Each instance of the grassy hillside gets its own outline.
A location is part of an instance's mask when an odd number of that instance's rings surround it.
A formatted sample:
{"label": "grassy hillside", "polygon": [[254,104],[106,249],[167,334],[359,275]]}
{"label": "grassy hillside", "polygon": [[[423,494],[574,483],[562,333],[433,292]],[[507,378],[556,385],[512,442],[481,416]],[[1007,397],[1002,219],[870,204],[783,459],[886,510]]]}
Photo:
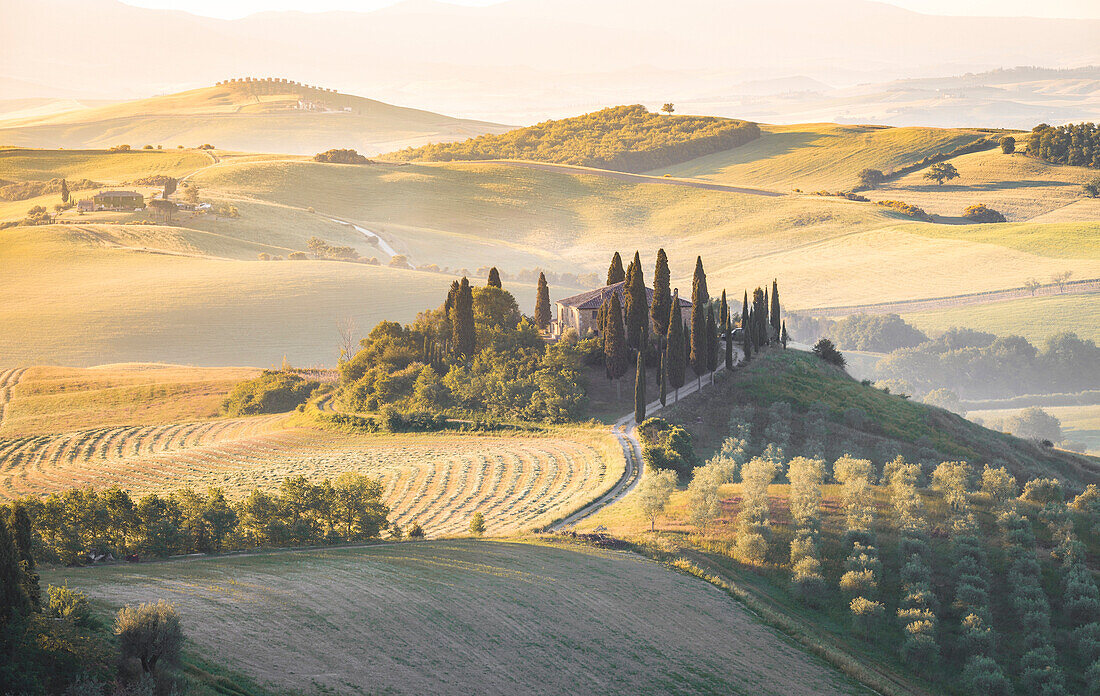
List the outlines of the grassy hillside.
{"label": "grassy hillside", "polygon": [[[1066,440],[1084,445],[1090,455],[1100,456],[1100,404],[1076,406],[1055,406],[1041,405],[1042,409],[1060,421],[1063,434]],[[989,409],[968,411],[967,418],[978,418],[991,427],[997,427],[1007,417],[1019,414],[1020,408],[1010,409]]]}
{"label": "grassy hillside", "polygon": [[3,410],[3,419],[0,423],[0,437],[19,437],[97,427],[131,425],[156,425],[218,416],[222,402],[235,383],[256,375],[256,370],[245,368],[199,368],[159,364],[118,364],[85,369],[57,367],[32,367],[22,371]]}
{"label": "grassy hillside", "polygon": [[[701,455],[706,456],[719,449],[724,439],[730,436],[730,416],[747,417],[755,423],[755,446],[759,452],[769,442],[768,427],[771,422],[784,419],[789,435],[786,456],[800,455],[817,428],[824,429],[825,458],[830,462],[847,453],[872,460],[880,472],[884,464],[900,454],[929,468],[945,460],[964,459],[976,465],[1002,463],[1022,481],[1039,476],[1055,476],[1080,489],[1089,483],[1100,483],[1100,460],[1042,448],[1028,442],[981,427],[954,414],[866,386],[810,354],[790,349],[770,351],[750,362],[747,368],[719,379],[715,389],[671,407],[662,417],[683,424],[694,435]],[[791,405],[791,415],[778,418],[768,412],[777,401]]]}
{"label": "grassy hillside", "polygon": [[858,172],[866,167],[886,171],[920,160],[929,155],[950,150],[983,137],[981,132],[961,129],[903,128],[825,124],[801,124],[788,126],[765,125],[761,127],[763,134],[759,139],[740,148],[706,156],[674,166],[656,169],[651,173],[696,178],[722,183],[770,187],[779,190],[801,189],[805,191],[849,189],[856,184]]}
{"label": "grassy hillside", "polygon": [[[145,144],[194,147],[207,142],[229,150],[312,154],[334,147],[352,147],[369,154],[428,143],[463,139],[485,133],[502,132],[505,127],[490,123],[454,118],[359,97],[288,84],[224,84],[151,98],[35,117],[0,120],[0,143],[34,147],[105,147],[124,143],[140,149]],[[321,112],[297,109],[300,99],[316,104]]]}
{"label": "grassy hillside", "polygon": [[1022,335],[1037,346],[1056,333],[1075,332],[1080,337],[1100,341],[1100,299],[1095,295],[1068,295],[1020,299],[984,305],[969,306],[907,314],[904,319],[927,333],[944,330],[956,326],[976,329],[999,335]]}
{"label": "grassy hillside", "polygon": [[627,172],[637,172],[674,164],[740,146],[758,137],[760,132],[756,123],[711,117],[662,115],[651,113],[641,105],[613,107],[576,117],[549,121],[497,135],[485,135],[460,143],[431,145],[391,154],[390,158],[414,161],[439,161],[515,159],[588,166]]}
{"label": "grassy hillside", "polygon": [[[278,365],[285,357],[299,365],[336,362],[337,322],[351,317],[364,335],[380,319],[411,320],[419,310],[440,304],[451,281],[449,276],[330,261],[261,262],[202,258],[202,248],[187,250],[189,232],[167,228],[113,227],[94,229],[59,225],[33,228],[18,227],[0,231],[0,265],[20,270],[0,277],[0,326],[0,365],[50,364],[89,365],[121,361],[170,362],[204,365]],[[113,234],[152,251],[109,247]],[[534,288],[514,288],[525,307],[533,303]],[[175,247],[179,256],[159,251]]]}
{"label": "grassy hillside", "polygon": [[[1100,276],[1100,265],[1091,252],[1051,251],[1053,243],[1025,244],[1015,237],[1002,243],[977,243],[960,234],[946,240],[923,235],[918,224],[873,205],[817,196],[771,198],[666,184],[628,182],[581,172],[546,171],[499,163],[414,164],[354,167],[287,161],[219,165],[194,177],[210,194],[257,200],[282,210],[285,205],[350,219],[379,232],[415,262],[475,267],[492,264],[508,270],[538,265],[555,270],[605,272],[610,249],[639,250],[649,260],[660,245],[669,250],[674,284],[687,288],[694,256],[703,255],[712,288],[742,288],[776,276],[784,289],[784,300],[794,307],[914,298],[1019,286],[1031,276],[1046,277],[1069,268],[1078,277]],[[1049,258],[1052,253],[1076,258]]]}
{"label": "grassy hillside", "polygon": [[148,176],[161,175],[182,177],[215,161],[212,156],[203,151],[190,149],[112,151],[102,150],[54,150],[9,148],[0,150],[0,179],[16,181],[36,181],[57,178],[79,179],[84,178],[106,183],[120,184]]}
{"label": "grassy hillside", "polygon": [[660,693],[847,694],[866,693],[859,687],[784,641],[734,600],[699,581],[627,554],[581,548],[465,540],[214,559],[124,567],[48,571],[42,581],[81,589],[107,607],[165,597],[182,613],[184,630],[203,652],[220,655],[227,665],[272,688],[301,693],[311,691],[357,692],[364,683],[384,693],[561,693],[656,694]]}

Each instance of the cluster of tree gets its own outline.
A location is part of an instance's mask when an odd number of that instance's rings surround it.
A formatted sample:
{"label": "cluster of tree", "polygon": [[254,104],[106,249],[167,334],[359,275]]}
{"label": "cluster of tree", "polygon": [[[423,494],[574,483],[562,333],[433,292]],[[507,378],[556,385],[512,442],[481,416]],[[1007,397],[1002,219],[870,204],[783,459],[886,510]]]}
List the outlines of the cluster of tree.
{"label": "cluster of tree", "polygon": [[927,222],[933,222],[933,217],[920,207],[895,200],[882,200],[876,202],[876,204],[890,209],[894,211],[915,219]]}
{"label": "cluster of tree", "polygon": [[[1072,630],[1077,656],[1081,665],[1086,667],[1084,677],[1088,693],[1100,693],[1100,593],[1092,571],[1088,566],[1086,548],[1078,538],[1068,507],[1056,504],[1044,508],[1041,515],[1045,520],[1057,545],[1052,555],[1061,563],[1062,583],[1062,605],[1064,613]],[[1087,501],[1081,498],[1091,491],[1086,491],[1073,502],[1074,509],[1087,509],[1100,495],[1094,485]]]}
{"label": "cluster of tree", "polygon": [[373,164],[372,160],[360,154],[354,149],[331,149],[314,155],[313,160],[317,162],[348,164]]}
{"label": "cluster of tree", "polygon": [[1063,333],[1050,337],[1041,351],[1020,336],[998,337],[992,334],[967,329],[951,328],[936,338],[912,347],[895,350],[877,363],[875,371],[878,378],[900,380],[911,386],[910,393],[923,394],[938,388],[950,388],[965,398],[1002,398],[1022,394],[1075,392],[1100,388],[1100,349],[1093,341],[1079,338],[1074,333]]}
{"label": "cluster of tree", "polygon": [[47,225],[53,223],[53,218],[45,206],[37,205],[29,209],[21,224],[28,226]]}
{"label": "cluster of tree", "polygon": [[1100,168],[1100,128],[1094,123],[1087,122],[1076,124],[1069,124],[1053,127],[1044,123],[1034,127],[1028,137],[1027,151],[1030,155],[1051,163]]}
{"label": "cluster of tree", "polygon": [[347,259],[359,259],[359,253],[351,247],[345,247],[333,246],[319,237],[313,236],[307,240],[307,247],[314,256],[318,258]]}
{"label": "cluster of tree", "polygon": [[853,314],[839,320],[835,320],[791,313],[787,317],[790,323],[790,334],[794,339],[804,343],[812,344],[822,337],[829,337],[839,349],[887,353],[898,349],[915,347],[929,340],[927,335],[906,322],[898,314]]}
{"label": "cluster of tree", "polygon": [[738,517],[735,550],[737,557],[744,562],[752,565],[761,566],[766,562],[771,534],[770,523],[771,513],[767,487],[774,481],[779,468],[774,460],[762,457],[756,457],[746,462],[741,468],[741,509]]}
{"label": "cluster of tree", "polygon": [[637,433],[643,448],[643,459],[648,467],[673,471],[678,475],[686,478],[698,464],[691,436],[683,427],[671,424],[660,418],[649,418],[638,426]]}
{"label": "cluster of tree", "polygon": [[299,375],[286,371],[265,370],[256,378],[243,381],[235,385],[223,403],[222,408],[223,413],[230,416],[242,416],[269,413],[281,413],[291,411],[306,401],[316,388],[320,386],[318,382],[304,379]]}
{"label": "cluster of tree", "polygon": [[739,146],[760,137],[760,130],[756,123],[713,117],[681,116],[663,116],[651,113],[642,105],[610,107],[578,117],[548,121],[498,135],[484,135],[458,143],[433,144],[397,153],[402,159],[436,161],[500,159],[523,159],[595,167],[632,172],[648,171]]}
{"label": "cluster of tree", "polygon": [[839,585],[841,592],[848,601],[854,628],[862,634],[868,635],[878,628],[885,611],[884,605],[877,600],[882,571],[882,565],[878,555],[873,528],[874,518],[874,502],[870,492],[874,471],[870,461],[845,455],[834,462],[833,475],[841,486],[841,498],[845,513],[846,527],[844,546],[849,551],[845,563],[845,573],[840,577]]}
{"label": "cluster of tree", "polygon": [[63,203],[68,203],[70,199],[69,193],[71,190],[101,188],[103,184],[84,178],[68,182],[62,178],[54,178],[47,180],[15,182],[0,180],[0,200],[7,201],[18,201],[45,195],[60,194]]}
{"label": "cluster of tree", "polygon": [[[380,322],[360,344],[360,351],[341,364],[342,384],[336,398],[343,411],[375,411],[387,405],[436,413],[484,414],[559,422],[577,417],[586,400],[583,371],[584,356],[596,340],[580,341],[575,332],[548,346],[535,323],[522,316],[513,296],[499,285],[499,274],[491,274],[492,284],[474,288],[465,277],[454,282],[441,308],[420,313],[414,323],[407,327],[394,322]],[[541,279],[535,315],[538,323],[549,323],[548,285]]]}
{"label": "cluster of tree", "polygon": [[382,503],[382,484],[377,480],[347,471],[332,480],[313,483],[301,476],[285,478],[274,494],[257,488],[245,499],[231,502],[220,489],[212,488],[204,493],[182,488],[166,496],[150,494],[135,500],[128,492],[118,489],[75,488],[43,498],[27,498],[16,501],[14,507],[26,510],[34,531],[33,549],[39,560],[72,564],[110,553],[118,557],[134,554],[160,556],[188,553],[208,553],[243,548],[347,542],[373,538],[387,527],[388,508]]}
{"label": "cluster of tree", "polygon": [[1005,216],[1001,213],[982,204],[975,204],[967,207],[963,213],[963,217],[972,222],[979,223],[1001,223],[1006,222]]}

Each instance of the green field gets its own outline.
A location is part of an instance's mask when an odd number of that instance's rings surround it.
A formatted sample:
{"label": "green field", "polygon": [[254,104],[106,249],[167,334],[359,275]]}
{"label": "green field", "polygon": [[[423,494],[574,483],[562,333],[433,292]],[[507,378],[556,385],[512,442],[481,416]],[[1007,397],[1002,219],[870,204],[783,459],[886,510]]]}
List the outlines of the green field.
{"label": "green field", "polygon": [[1100,342],[1100,298],[1096,295],[1068,295],[1030,298],[907,314],[903,318],[926,333],[940,331],[953,327],[966,327],[1000,335],[1022,335],[1035,345],[1041,345],[1051,336],[1064,332],[1073,332],[1081,337]]}
{"label": "green field", "polygon": [[[1057,418],[1060,422],[1065,440],[1082,444],[1086,447],[1089,454],[1100,455],[1100,405],[1076,406],[1040,406],[1043,410]],[[995,427],[1007,417],[1018,414],[1022,409],[993,409],[968,411],[967,418],[980,418],[991,427]]]}
{"label": "green field", "polygon": [[875,126],[826,124],[774,125],[762,126],[762,137],[741,147],[652,172],[738,185],[764,186],[786,191],[798,188],[804,191],[847,190],[856,185],[858,172],[866,167],[887,171],[917,161],[931,154],[948,151],[983,137],[981,132],[963,129],[893,128]]}
{"label": "green field", "polygon": [[66,583],[110,607],[164,598],[178,606],[187,635],[197,648],[268,687],[295,693],[408,693],[805,694],[859,694],[867,691],[792,646],[727,595],[704,583],[629,554],[582,548],[466,540],[209,559],[90,569],[60,569],[43,573],[43,582]]}

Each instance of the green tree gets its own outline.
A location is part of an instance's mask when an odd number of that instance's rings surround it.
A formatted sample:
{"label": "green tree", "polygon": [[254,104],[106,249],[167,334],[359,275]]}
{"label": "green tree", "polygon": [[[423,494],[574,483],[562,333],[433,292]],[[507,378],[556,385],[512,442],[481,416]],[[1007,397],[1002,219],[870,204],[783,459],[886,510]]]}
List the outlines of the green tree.
{"label": "green tree", "polygon": [[659,396],[660,402],[663,406],[667,405],[667,386],[668,382],[667,371],[667,353],[663,350],[660,355],[659,374]]}
{"label": "green tree", "polygon": [[861,187],[870,188],[874,188],[885,181],[885,176],[881,170],[866,168],[860,171],[857,175],[858,182]]}
{"label": "green tree", "polygon": [[62,204],[68,204],[70,199],[70,192],[67,183],[66,179],[63,178],[61,182],[60,192]]}
{"label": "green tree", "polygon": [[548,286],[544,273],[540,272],[538,281],[535,311],[535,321],[540,330],[545,330],[549,325],[552,317]]}
{"label": "green tree", "polygon": [[772,291],[770,298],[770,312],[769,310],[770,323],[776,339],[780,338],[781,328],[781,311],[779,299],[779,294],[777,284],[777,280],[773,279]]}
{"label": "green tree", "polygon": [[949,162],[939,162],[932,165],[924,175],[923,179],[935,181],[941,186],[944,182],[959,178],[960,175],[954,165]]}
{"label": "green tree", "polygon": [[465,275],[461,280],[458,292],[455,297],[451,313],[452,335],[452,345],[456,357],[470,359],[474,356],[476,348],[476,334],[473,305],[472,289],[468,280]]}
{"label": "green tree", "polygon": [[670,273],[666,252],[662,249],[658,249],[653,280],[653,297],[650,312],[655,330],[663,348],[663,342],[668,333],[669,325],[670,308],[672,304],[670,281]]}
{"label": "green tree", "polygon": [[845,367],[846,361],[842,354],[836,347],[830,339],[822,338],[812,347],[812,352],[821,359],[839,367]]}
{"label": "green tree", "polygon": [[625,280],[625,272],[619,252],[615,252],[607,273],[607,280],[606,285],[610,286],[616,284]]}
{"label": "green tree", "polygon": [[674,400],[678,400],[678,389],[684,385],[685,379],[685,358],[684,354],[685,340],[683,333],[683,324],[679,309],[678,292],[673,294],[668,321],[668,331],[664,354],[665,358],[665,375],[669,384],[674,388]]}
{"label": "green tree", "polygon": [[706,277],[700,255],[697,260],[693,278],[691,325],[691,349],[690,358],[692,367],[701,385],[701,377],[707,370],[707,347],[708,343],[707,326],[707,306],[709,302],[709,295],[707,290]]}
{"label": "green tree", "polygon": [[623,314],[617,293],[611,293],[609,298],[604,302],[607,306],[605,325],[603,335],[606,376],[615,383],[617,396],[621,398],[621,389],[619,380],[627,371],[629,358],[623,322]]}
{"label": "green tree", "polygon": [[730,308],[726,298],[726,292],[724,288],[722,293],[721,310],[722,314],[721,325],[721,329],[724,341],[725,356],[724,356],[725,366],[727,370],[733,369],[733,344],[732,337],[733,323]]}
{"label": "green tree", "polygon": [[789,336],[785,325],[785,321],[783,321],[781,331],[780,341],[784,349],[786,348],[789,340]]}
{"label": "green tree", "polygon": [[0,515],[0,636],[6,628],[30,611],[30,602],[25,591],[24,580],[16,544],[6,520]]}
{"label": "green tree", "polygon": [[677,483],[677,473],[671,469],[647,470],[642,481],[639,485],[637,493],[639,506],[645,517],[651,521],[651,531],[655,530],[655,519],[665,510]]}
{"label": "green tree", "polygon": [[751,357],[753,345],[752,344],[751,314],[748,302],[748,295],[746,289],[743,300],[743,306],[741,314],[741,322],[743,350],[746,362]]}
{"label": "green tree", "polygon": [[625,322],[627,343],[632,349],[642,351],[647,343],[649,323],[649,311],[647,293],[639,255],[637,251],[628,272],[624,289],[625,307]]}
{"label": "green tree", "polygon": [[635,399],[635,422],[640,423],[644,421],[646,417],[646,366],[643,352],[639,351],[637,355],[636,368]]}
{"label": "green tree", "polygon": [[487,284],[490,287],[502,288],[502,285],[498,269],[494,266],[489,269]]}
{"label": "green tree", "polygon": [[32,546],[33,537],[31,520],[23,501],[16,501],[11,504],[8,516],[8,528],[12,538],[20,565],[24,591],[32,607],[36,609],[41,606],[41,594],[38,575]]}
{"label": "green tree", "polygon": [[671,116],[675,111],[675,107],[673,103],[666,103],[661,107],[661,111]]}
{"label": "green tree", "polygon": [[719,362],[719,340],[718,327],[715,318],[713,308],[708,311],[707,322],[707,371],[711,373],[716,372]]}
{"label": "green tree", "polygon": [[999,143],[1002,151],[1005,154],[1011,154],[1015,152],[1016,148],[1016,139],[1012,136],[1005,136],[1000,139]]}
{"label": "green tree", "polygon": [[482,512],[475,512],[471,519],[469,527],[469,531],[476,536],[480,536],[484,534],[486,530],[486,526]]}
{"label": "green tree", "polygon": [[118,637],[120,653],[124,659],[136,659],[140,661],[143,671],[147,674],[152,674],[160,660],[170,663],[177,662],[183,643],[183,635],[179,614],[171,604],[161,600],[154,604],[144,603],[136,607],[128,606],[121,609],[116,616],[114,631]]}
{"label": "green tree", "polygon": [[166,199],[176,192],[178,184],[178,180],[173,177],[168,177],[165,182],[162,192],[162,198]]}

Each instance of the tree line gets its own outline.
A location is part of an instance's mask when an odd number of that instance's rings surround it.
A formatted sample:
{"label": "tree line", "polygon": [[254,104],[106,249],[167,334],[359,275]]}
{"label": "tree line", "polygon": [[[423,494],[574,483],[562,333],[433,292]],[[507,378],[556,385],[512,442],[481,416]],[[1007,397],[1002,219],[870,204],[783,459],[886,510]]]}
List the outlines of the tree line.
{"label": "tree line", "polygon": [[1052,163],[1095,168],[1100,168],[1100,128],[1093,122],[1076,123],[1053,127],[1045,123],[1035,126],[1028,136],[1027,149],[1028,154]]}
{"label": "tree line", "polygon": [[383,485],[377,480],[347,471],[334,479],[314,483],[302,476],[285,478],[274,493],[257,488],[242,500],[229,500],[222,489],[212,487],[203,493],[185,487],[166,495],[149,494],[136,499],[120,488],[75,488],[40,498],[29,497],[16,500],[6,508],[21,511],[33,532],[32,547],[36,561],[77,564],[112,554],[117,560],[125,556],[164,556],[193,553],[214,553],[246,548],[340,543],[377,538],[382,531],[393,527],[387,521],[389,510],[382,502]]}

